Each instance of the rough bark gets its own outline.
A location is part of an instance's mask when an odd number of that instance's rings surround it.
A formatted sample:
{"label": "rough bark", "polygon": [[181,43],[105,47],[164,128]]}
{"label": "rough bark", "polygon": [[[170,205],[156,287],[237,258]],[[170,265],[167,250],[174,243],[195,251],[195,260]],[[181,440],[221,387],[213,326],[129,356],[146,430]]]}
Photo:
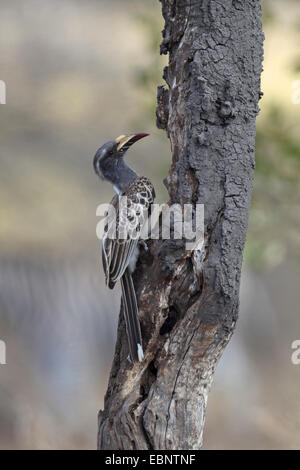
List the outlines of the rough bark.
{"label": "rough bark", "polygon": [[208,395],[216,365],[233,332],[238,315],[241,266],[246,233],[254,167],[255,125],[259,99],[263,36],[261,24],[261,8],[259,0],[161,0],[165,26],[160,53],[169,54],[169,64],[163,72],[168,87],[158,89],[157,126],[165,130],[170,138],[172,153],[172,164],[165,182],[170,196],[170,203],[200,203],[205,205],[205,245],[200,252],[186,252],[183,240],[152,241],[147,252],[140,257],[135,279],[140,311],[143,338],[146,355],[143,363],[130,366],[128,362],[123,320],[121,311],[116,349],[103,411],[99,413],[98,449],[199,449],[202,444],[202,436]]}

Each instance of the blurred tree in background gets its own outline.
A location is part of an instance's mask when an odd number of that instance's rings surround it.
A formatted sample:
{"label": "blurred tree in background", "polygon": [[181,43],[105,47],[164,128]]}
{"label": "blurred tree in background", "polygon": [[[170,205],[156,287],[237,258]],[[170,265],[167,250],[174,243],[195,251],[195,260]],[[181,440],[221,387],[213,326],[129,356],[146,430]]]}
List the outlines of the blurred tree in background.
{"label": "blurred tree in background", "polygon": [[[272,50],[273,54],[271,60],[274,60],[274,44],[270,41],[282,26],[291,27],[291,37],[295,42],[295,50],[291,49],[289,56],[276,65],[284,68],[288,89],[283,92],[283,85],[277,76],[272,77],[275,85],[278,80],[277,96],[270,95],[263,98],[261,102],[261,112],[257,122],[256,159],[256,169],[248,235],[245,251],[245,261],[254,269],[267,269],[278,265],[287,257],[299,259],[300,235],[299,236],[300,221],[298,207],[299,202],[300,170],[300,135],[298,130],[299,122],[297,118],[298,107],[292,103],[292,82],[299,78],[300,66],[300,58],[297,46],[300,40],[299,22],[295,13],[300,3],[296,0],[289,0],[293,7],[288,11],[283,11],[285,7],[275,0],[263,0],[263,18],[266,37],[266,67],[268,67],[268,49]],[[135,78],[137,85],[143,90],[141,101],[143,111],[150,121],[155,120],[156,99],[156,86],[162,83],[161,75],[166,61],[166,56],[159,56],[159,45],[161,41],[162,18],[151,10],[138,14],[136,19],[147,38],[148,49],[152,60],[146,67],[141,67],[135,70]],[[262,89],[269,91],[264,74]]]}

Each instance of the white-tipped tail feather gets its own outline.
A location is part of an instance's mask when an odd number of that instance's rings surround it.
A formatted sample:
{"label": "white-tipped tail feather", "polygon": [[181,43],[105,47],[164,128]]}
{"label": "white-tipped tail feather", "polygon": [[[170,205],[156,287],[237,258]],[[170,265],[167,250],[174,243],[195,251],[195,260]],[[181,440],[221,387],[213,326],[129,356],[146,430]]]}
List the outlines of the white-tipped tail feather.
{"label": "white-tipped tail feather", "polygon": [[138,343],[138,356],[139,362],[142,362],[144,358],[143,348],[142,348],[141,344]]}
{"label": "white-tipped tail feather", "polygon": [[124,316],[126,327],[130,355],[133,362],[138,361],[142,361],[144,356],[143,353],[142,343],[142,339],[139,320],[138,317],[138,309],[136,297],[133,283],[131,275],[128,266],[125,272],[121,279],[123,307]]}

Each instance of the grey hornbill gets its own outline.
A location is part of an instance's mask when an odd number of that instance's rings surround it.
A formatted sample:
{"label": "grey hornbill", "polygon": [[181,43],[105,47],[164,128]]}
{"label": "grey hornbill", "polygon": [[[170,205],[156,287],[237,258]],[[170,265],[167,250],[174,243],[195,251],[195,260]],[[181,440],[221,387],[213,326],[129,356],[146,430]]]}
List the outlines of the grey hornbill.
{"label": "grey hornbill", "polygon": [[[154,201],[155,193],[152,183],[148,178],[139,175],[125,163],[124,156],[129,147],[140,139],[149,135],[144,133],[129,135],[122,135],[114,140],[106,143],[96,152],[94,159],[94,170],[99,176],[112,184],[117,193],[110,203],[114,210],[113,220],[107,223],[102,242],[102,260],[107,284],[111,290],[119,279],[122,289],[123,308],[129,347],[130,356],[132,361],[142,361],[143,357],[142,339],[138,313],[137,301],[131,274],[134,270],[138,255],[138,246],[139,242],[138,235],[142,230],[151,211],[151,205]],[[111,232],[108,227],[115,225],[115,231]],[[125,199],[125,205],[119,203]]]}

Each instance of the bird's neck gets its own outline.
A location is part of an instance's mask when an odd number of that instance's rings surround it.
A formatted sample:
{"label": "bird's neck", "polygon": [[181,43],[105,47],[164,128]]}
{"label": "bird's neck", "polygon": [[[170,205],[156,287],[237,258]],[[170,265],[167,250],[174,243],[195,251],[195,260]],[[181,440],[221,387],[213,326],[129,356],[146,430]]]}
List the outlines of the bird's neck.
{"label": "bird's neck", "polygon": [[113,184],[114,188],[118,194],[121,194],[125,192],[133,182],[134,180],[138,178],[138,174],[126,164],[124,160],[123,159],[115,170],[112,177],[111,178],[111,183]]}

